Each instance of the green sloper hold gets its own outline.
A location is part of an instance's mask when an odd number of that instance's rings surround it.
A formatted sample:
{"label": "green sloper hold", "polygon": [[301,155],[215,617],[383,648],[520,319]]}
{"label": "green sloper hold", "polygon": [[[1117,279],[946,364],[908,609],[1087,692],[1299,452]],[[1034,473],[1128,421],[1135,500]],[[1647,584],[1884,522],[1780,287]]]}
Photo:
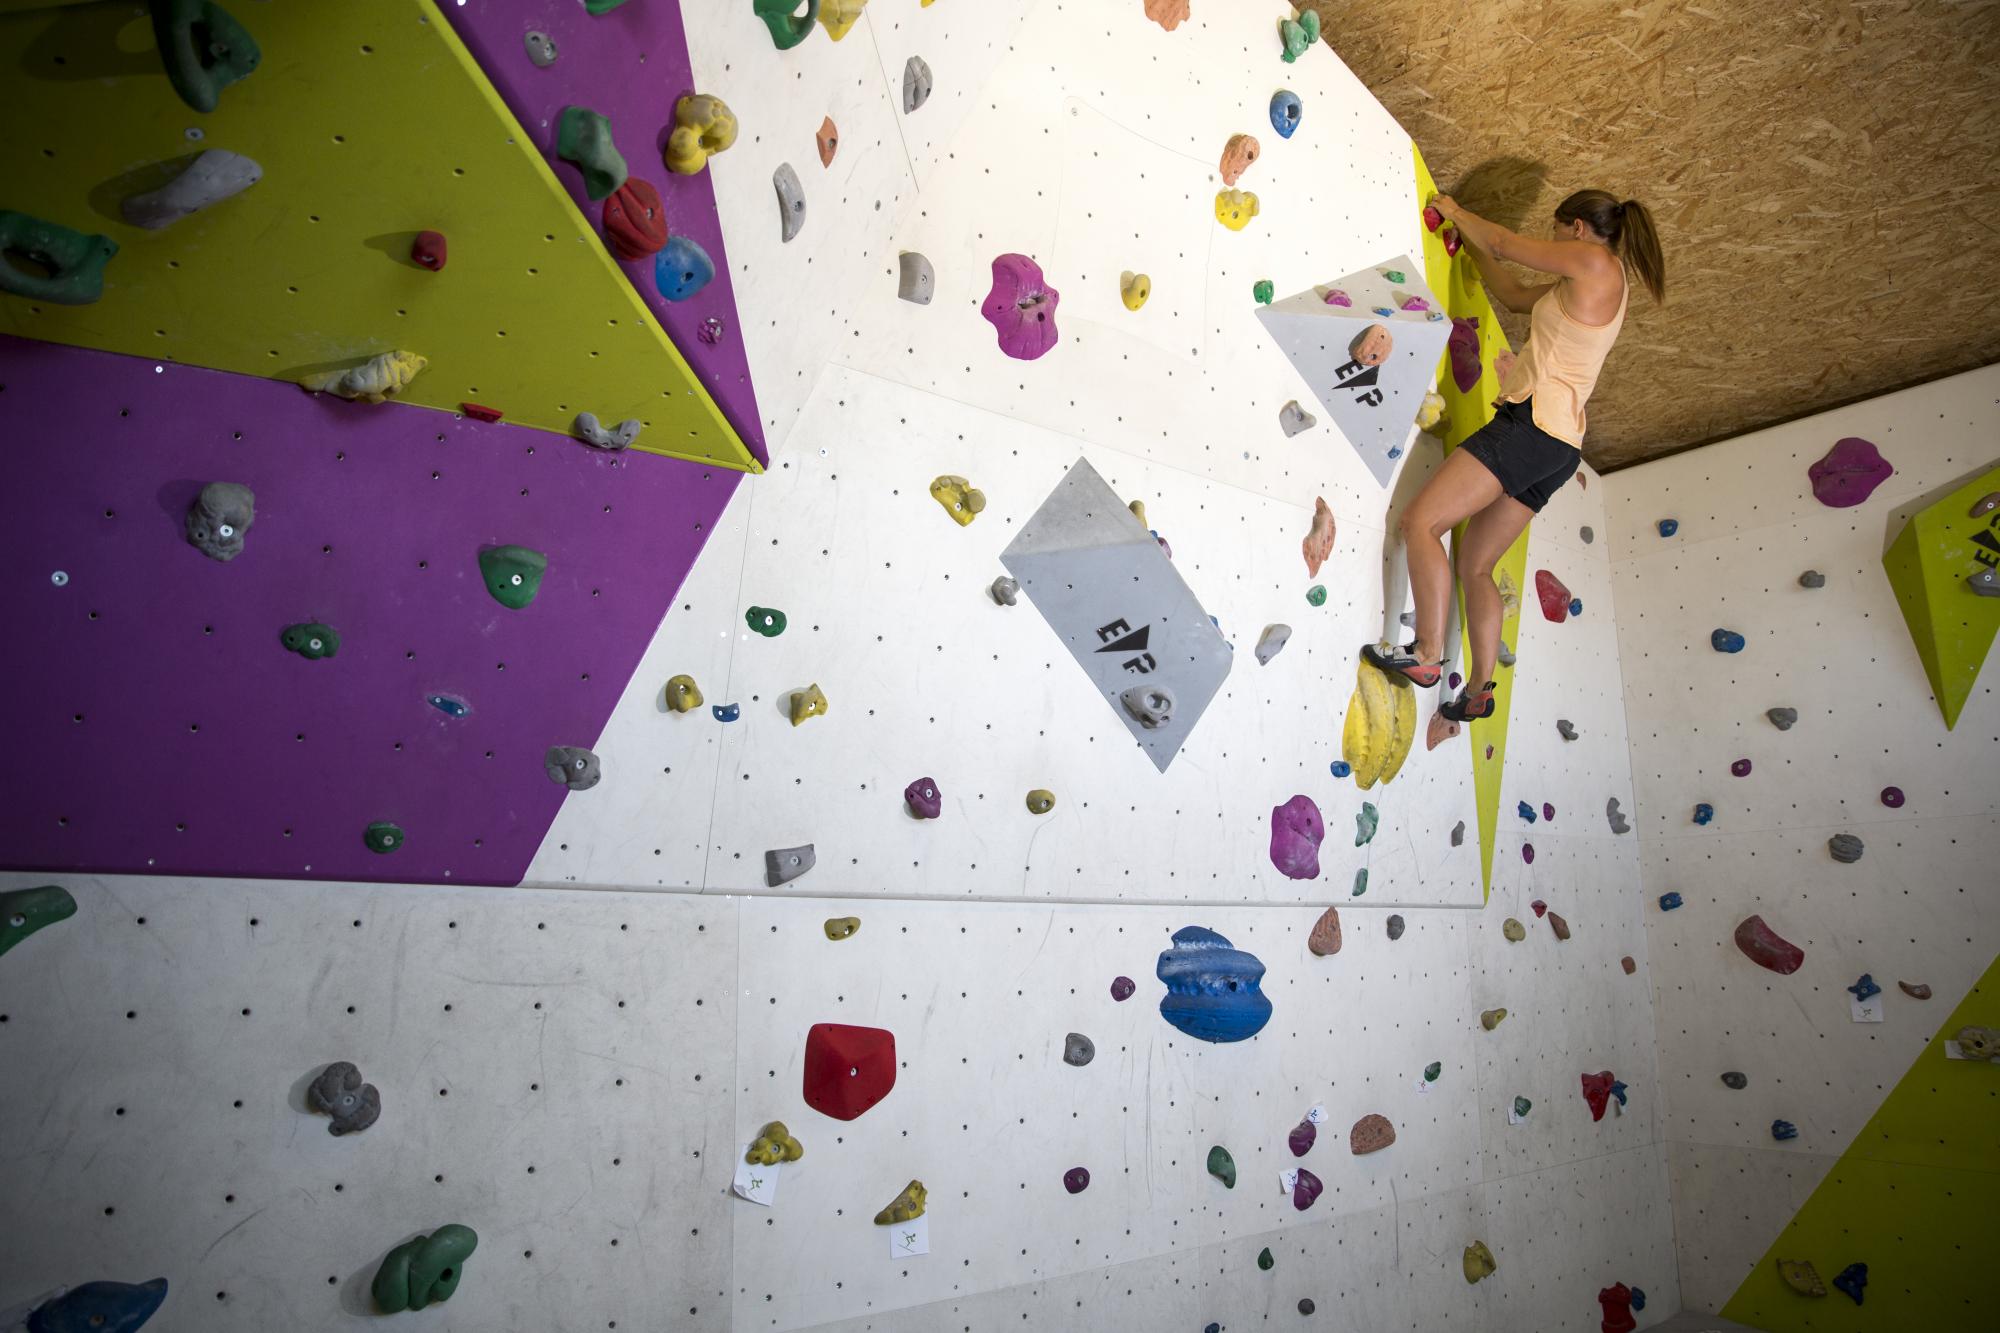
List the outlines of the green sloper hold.
{"label": "green sloper hold", "polygon": [[1306,598],[1309,604],[1316,607],[1324,605],[1327,599],[1327,592],[1323,585],[1313,585],[1306,594]]}
{"label": "green sloper hold", "polygon": [[1513,1100],[1513,1113],[1516,1118],[1526,1118],[1532,1106],[1531,1100],[1523,1096],[1516,1096]]}
{"label": "green sloper hold", "polygon": [[755,14],[766,24],[777,50],[788,50],[803,42],[812,31],[821,6],[821,0],[805,0],[807,8],[803,17],[794,15],[800,0],[754,0],[753,7]]}
{"label": "green sloper hold", "polygon": [[523,609],[535,599],[547,567],[547,555],[522,546],[509,545],[484,549],[479,554],[479,563],[488,591],[500,604],[511,609]]}
{"label": "green sloper hold", "polygon": [[49,885],[0,893],[0,956],[4,954],[18,943],[41,929],[74,915],[77,906],[72,896],[60,886]]}
{"label": "green sloper hold", "polygon": [[1368,884],[1369,870],[1364,867],[1357,870],[1354,881],[1351,896],[1357,897],[1365,894]]}
{"label": "green sloper hold", "polygon": [[1371,802],[1364,802],[1361,810],[1356,816],[1357,828],[1355,846],[1360,847],[1371,841],[1378,829],[1379,817],[1377,808]]}
{"label": "green sloper hold", "polygon": [[388,854],[400,848],[405,840],[404,830],[392,822],[378,821],[369,824],[364,832],[364,843],[373,853]]}
{"label": "green sloper hold", "polygon": [[604,199],[625,183],[628,175],[627,164],[613,142],[610,121],[603,115],[586,107],[566,106],[559,117],[557,151],[559,158],[576,163],[583,174],[588,198],[595,201]]}
{"label": "green sloper hold", "polygon": [[784,632],[788,623],[784,612],[775,609],[752,606],[746,611],[745,618],[747,624],[755,632],[767,638],[775,638]]}
{"label": "green sloper hold", "polygon": [[156,43],[172,86],[186,104],[199,112],[213,112],[223,89],[255,71],[261,58],[259,47],[248,31],[220,6],[208,0],[151,0],[151,13]]}
{"label": "green sloper hold", "polygon": [[1275,1260],[1270,1250],[1267,1246],[1260,1253],[1257,1258],[1257,1265],[1262,1270],[1269,1271],[1275,1266]]}
{"label": "green sloper hold", "polygon": [[1226,1187],[1233,1189],[1237,1179],[1236,1167],[1229,1152],[1220,1145],[1214,1145],[1209,1152],[1207,1162],[1207,1169],[1209,1173],[1224,1183]]}
{"label": "green sloper hold", "polygon": [[459,1285],[465,1261],[475,1250],[479,1239],[473,1230],[460,1224],[446,1224],[427,1236],[418,1236],[390,1250],[378,1271],[370,1288],[379,1310],[388,1314],[418,1310],[448,1300]]}
{"label": "green sloper hold", "polygon": [[1442,1067],[1440,1062],[1433,1061],[1425,1067],[1424,1078],[1426,1082],[1435,1082],[1441,1077]]}
{"label": "green sloper hold", "polygon": [[331,627],[319,622],[306,622],[287,626],[281,633],[281,642],[286,649],[313,661],[337,655],[340,644],[340,635]]}
{"label": "green sloper hold", "polygon": [[2000,598],[1978,596],[1966,583],[1969,577],[2000,566],[2000,510],[1981,513],[1978,501],[2000,487],[2000,467],[1973,479],[1910,517],[1881,560],[1948,731],[1953,728],[2000,630]]}
{"label": "green sloper hold", "polygon": [[0,210],[0,252],[14,252],[50,271],[45,275],[23,268],[0,253],[0,291],[53,304],[76,305],[95,303],[102,295],[104,267],[120,248],[107,235],[83,233],[18,212]]}

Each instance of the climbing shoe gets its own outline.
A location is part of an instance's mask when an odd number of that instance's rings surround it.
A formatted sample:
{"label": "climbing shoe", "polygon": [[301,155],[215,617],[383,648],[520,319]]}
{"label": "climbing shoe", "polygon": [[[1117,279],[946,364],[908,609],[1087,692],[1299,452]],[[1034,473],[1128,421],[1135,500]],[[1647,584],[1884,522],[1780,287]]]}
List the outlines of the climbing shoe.
{"label": "climbing shoe", "polygon": [[1440,706],[1440,714],[1451,721],[1460,723],[1491,717],[1495,710],[1494,696],[1495,682],[1488,681],[1481,689],[1474,690],[1469,686],[1455,699],[1446,702]]}
{"label": "climbing shoe", "polygon": [[1437,684],[1443,672],[1443,662],[1424,664],[1414,651],[1415,644],[1398,647],[1378,643],[1365,646],[1362,651],[1364,660],[1391,677],[1398,684],[1429,688]]}

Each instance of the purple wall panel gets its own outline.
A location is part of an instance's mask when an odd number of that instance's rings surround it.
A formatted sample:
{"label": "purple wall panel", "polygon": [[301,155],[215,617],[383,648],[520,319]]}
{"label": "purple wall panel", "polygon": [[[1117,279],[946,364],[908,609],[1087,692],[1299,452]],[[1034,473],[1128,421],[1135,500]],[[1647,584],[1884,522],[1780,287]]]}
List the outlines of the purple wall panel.
{"label": "purple wall panel", "polygon": [[[0,479],[12,517],[0,529],[7,649],[0,653],[0,698],[13,760],[0,790],[0,866],[84,871],[518,884],[565,795],[541,769],[550,744],[592,745],[742,474],[649,455],[604,456],[561,436],[396,405],[368,406],[308,395],[285,383],[0,337]],[[185,543],[182,517],[201,485],[219,479],[251,485],[258,509],[243,554],[224,565]],[[513,542],[547,552],[550,567],[536,602],[518,612],[488,596],[476,563],[480,548]],[[281,648],[281,628],[308,619],[330,623],[343,637],[337,657],[311,662]],[[402,824],[408,843],[388,856],[366,850],[362,830],[378,818]],[[434,692],[462,695],[473,711],[455,720],[426,702]]]}
{"label": "purple wall panel", "polygon": [[[661,158],[680,95],[695,92],[681,9],[673,0],[644,0],[592,18],[579,0],[485,0],[463,5],[439,4],[498,92],[541,149],[581,212],[601,228],[603,203],[588,200],[578,168],[555,155],[559,115],[565,105],[585,106],[609,117],[614,139],[632,175],[649,181],[660,194],[671,234],[690,236],[702,245],[716,265],[716,277],[698,296],[678,304],[663,300],[653,280],[653,259],[618,263],[759,461],[769,462],[741,333],[711,178],[707,170],[690,177],[668,172]],[[525,53],[524,34],[533,29],[550,35],[559,55],[549,68],[536,68]],[[712,346],[701,341],[696,331],[710,315],[722,321],[725,334]]]}

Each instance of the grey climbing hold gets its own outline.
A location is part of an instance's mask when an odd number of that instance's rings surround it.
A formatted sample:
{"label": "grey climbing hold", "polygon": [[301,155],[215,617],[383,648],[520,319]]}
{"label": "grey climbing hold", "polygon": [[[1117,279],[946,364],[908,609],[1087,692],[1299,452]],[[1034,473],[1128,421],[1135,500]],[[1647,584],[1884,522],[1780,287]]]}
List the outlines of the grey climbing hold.
{"label": "grey climbing hold", "polygon": [[1862,858],[1864,847],[1862,840],[1856,835],[1844,833],[1835,835],[1828,841],[1828,850],[1835,860],[1847,864],[1857,862]]}
{"label": "grey climbing hold", "polygon": [[1614,834],[1623,834],[1630,831],[1630,827],[1626,817],[1620,809],[1620,803],[1617,797],[1607,799],[1606,814],[1611,830]]}
{"label": "grey climbing hold", "polygon": [[1414,610],[1402,612],[1399,616],[1399,623],[1406,628],[1414,628],[1416,619]]}
{"label": "grey climbing hold", "polygon": [[899,298],[920,305],[930,305],[935,289],[935,279],[932,265],[924,254],[907,250],[900,255]]}
{"label": "grey climbing hold", "polygon": [[1378,809],[1373,803],[1364,801],[1361,810],[1355,815],[1357,828],[1354,846],[1363,846],[1370,842],[1377,832],[1379,821]]}
{"label": "grey climbing hold", "polygon": [[529,59],[537,68],[547,68],[556,62],[558,55],[556,44],[548,34],[540,31],[530,30],[524,34],[524,46]]}
{"label": "grey climbing hold", "polygon": [[1086,1035],[1072,1032],[1066,1035],[1063,1062],[1075,1067],[1082,1067],[1088,1065],[1094,1057],[1095,1052],[1094,1043]]}
{"label": "grey climbing hold", "polygon": [[1775,727],[1782,731],[1788,731],[1798,721],[1798,714],[1796,709],[1788,707],[1777,707],[1767,710],[1766,716]]}
{"label": "grey climbing hold", "polygon": [[1264,627],[1254,651],[1260,665],[1266,665],[1280,653],[1286,645],[1292,632],[1291,627],[1285,624],[1271,624]]}
{"label": "grey climbing hold", "polygon": [[1462,845],[1464,839],[1465,827],[1464,821],[1460,820],[1455,825],[1450,836],[1451,845],[1455,847]]}
{"label": "grey climbing hold", "polygon": [[1120,696],[1120,702],[1129,714],[1147,730],[1153,730],[1169,724],[1172,720],[1177,700],[1171,688],[1163,685],[1137,685],[1124,690]]}
{"label": "grey climbing hold", "polygon": [[1513,666],[1516,662],[1516,655],[1510,645],[1503,638],[1499,644],[1497,659],[1500,665]]}
{"label": "grey climbing hold", "polygon": [[1581,527],[1579,533],[1582,542],[1587,545],[1594,541],[1594,532],[1592,528],[1586,525]]}
{"label": "grey climbing hold", "polygon": [[261,181],[262,167],[250,157],[226,150],[210,149],[202,153],[172,180],[154,190],[126,197],[121,203],[121,214],[128,224],[150,230],[162,229],[192,214],[241,193]]}
{"label": "grey climbing hold", "polygon": [[1400,939],[1405,930],[1404,918],[1399,914],[1391,914],[1387,921],[1387,930],[1388,938],[1392,941]]}
{"label": "grey climbing hold", "polygon": [[910,114],[922,107],[931,95],[933,83],[932,71],[921,56],[913,55],[905,63],[902,88],[902,102],[904,114]]}
{"label": "grey climbing hold", "polygon": [[1280,410],[1279,421],[1285,435],[1290,438],[1317,425],[1317,418],[1302,408],[1295,399],[1283,405]]}
{"label": "grey climbing hold", "polygon": [[2000,597],[2000,577],[1994,569],[1983,568],[1968,577],[1966,581],[1968,588],[1977,595],[1985,596]]}
{"label": "grey climbing hold", "polygon": [[1825,585],[1825,576],[1818,571],[1809,569],[1801,574],[1798,580],[1799,586],[1809,589],[1818,589]]}
{"label": "grey climbing hold", "polygon": [[185,528],[188,541],[210,558],[225,562],[232,560],[243,551],[246,533],[254,521],[254,494],[249,487],[237,483],[212,482],[205,485],[186,515]]}
{"label": "grey climbing hold", "polygon": [[1740,1090],[1747,1086],[1747,1075],[1737,1071],[1729,1071],[1721,1074],[1721,1081],[1728,1087],[1735,1090]]}
{"label": "grey climbing hold", "polygon": [[1558,731],[1565,740],[1572,741],[1578,739],[1578,733],[1572,723],[1566,719],[1558,719],[1556,725]]}
{"label": "grey climbing hold", "polygon": [[998,605],[1013,606],[1017,601],[1019,585],[1015,579],[1004,575],[995,579],[989,588],[989,593]]}
{"label": "grey climbing hold", "polygon": [[312,1109],[333,1117],[327,1131],[333,1136],[363,1131],[377,1121],[380,1113],[380,1097],[375,1085],[364,1083],[356,1066],[352,1062],[340,1061],[328,1065],[307,1089],[306,1098]]}
{"label": "grey climbing hold", "polygon": [[786,243],[795,238],[801,229],[806,218],[806,203],[803,187],[793,167],[788,163],[783,163],[773,172],[773,184],[781,210],[781,240]]}
{"label": "grey climbing hold", "polygon": [[776,887],[796,879],[813,869],[816,863],[814,845],[808,844],[797,847],[769,850],[765,854],[768,887]]}
{"label": "grey climbing hold", "polygon": [[578,414],[571,427],[577,439],[597,449],[608,451],[622,451],[634,444],[642,429],[642,423],[635,419],[626,419],[613,428],[606,429],[594,414],[586,411]]}
{"label": "grey climbing hold", "polygon": [[545,770],[551,781],[565,786],[572,791],[584,791],[596,786],[601,776],[598,757],[586,747],[556,746],[550,748],[545,756]]}

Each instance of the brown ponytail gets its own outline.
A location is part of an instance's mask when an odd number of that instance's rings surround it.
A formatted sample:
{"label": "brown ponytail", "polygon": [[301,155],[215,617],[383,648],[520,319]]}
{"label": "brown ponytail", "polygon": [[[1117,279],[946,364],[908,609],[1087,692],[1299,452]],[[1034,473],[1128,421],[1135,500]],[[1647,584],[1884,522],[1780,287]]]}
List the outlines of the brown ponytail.
{"label": "brown ponytail", "polygon": [[1656,301],[1664,301],[1666,283],[1665,266],[1653,218],[1646,206],[1637,200],[1620,201],[1606,191],[1593,189],[1576,192],[1562,201],[1555,210],[1555,219],[1565,224],[1581,219],[1598,235],[1607,241],[1614,253],[1639,277]]}

